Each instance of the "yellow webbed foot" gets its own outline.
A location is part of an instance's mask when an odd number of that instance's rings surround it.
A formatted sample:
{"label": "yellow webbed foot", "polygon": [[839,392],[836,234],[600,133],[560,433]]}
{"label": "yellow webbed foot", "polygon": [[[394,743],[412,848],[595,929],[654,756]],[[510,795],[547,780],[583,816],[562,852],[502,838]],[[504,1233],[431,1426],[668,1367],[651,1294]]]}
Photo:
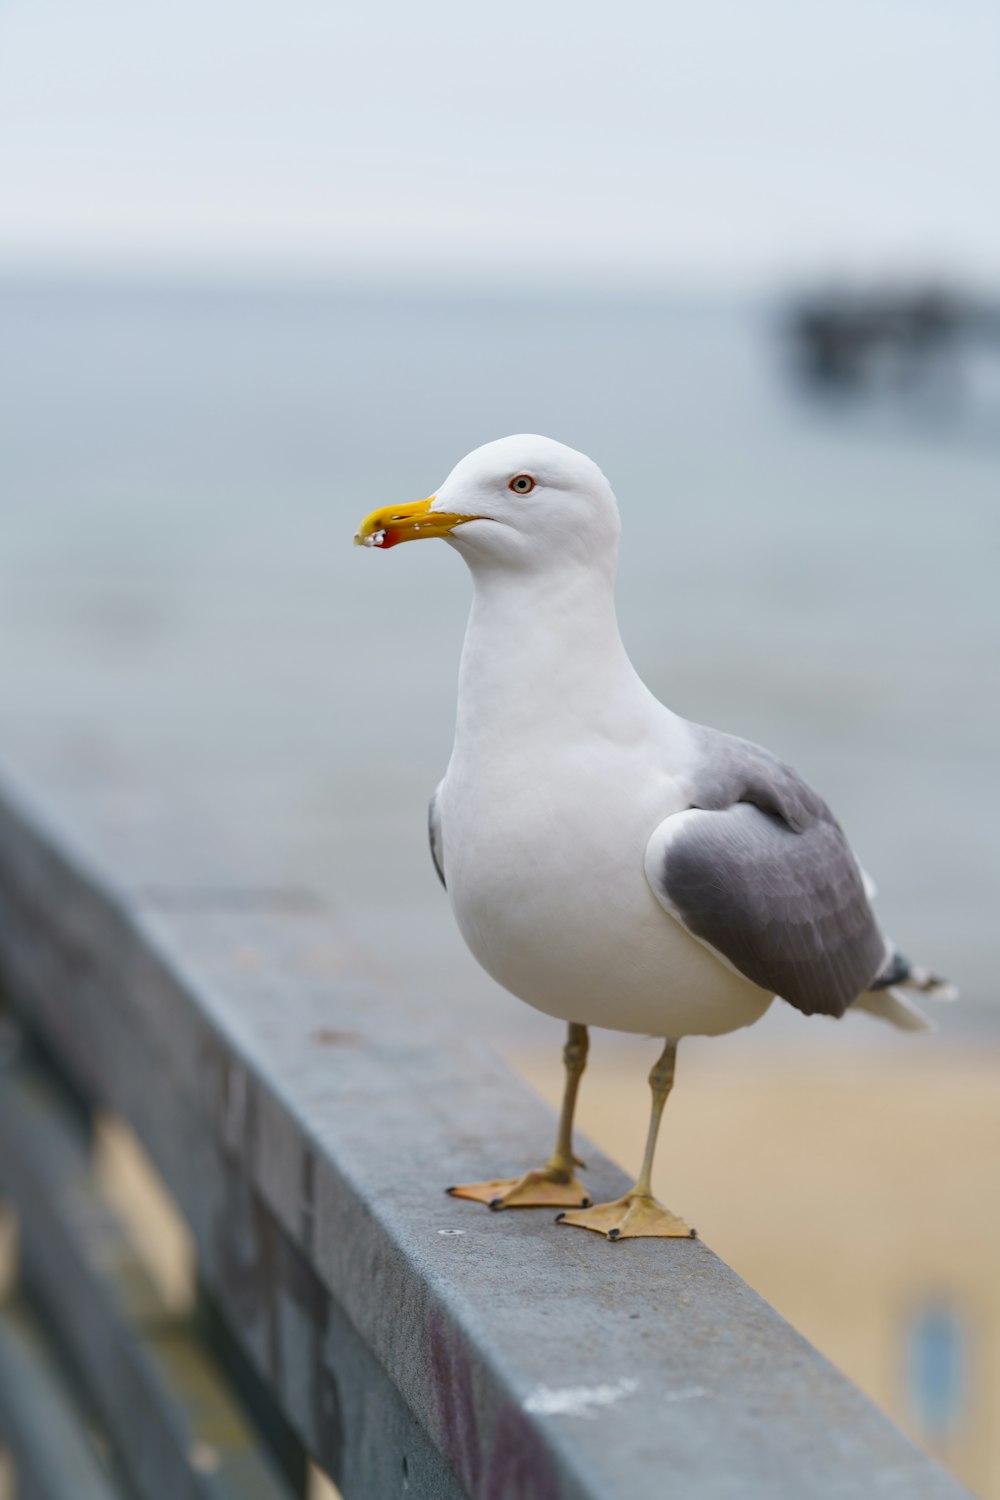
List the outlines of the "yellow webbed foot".
{"label": "yellow webbed foot", "polygon": [[587,1191],[573,1175],[550,1168],[543,1168],[529,1171],[517,1179],[504,1179],[451,1187],[446,1190],[452,1196],[485,1203],[492,1209],[542,1207],[561,1207],[584,1208],[593,1202]]}
{"label": "yellow webbed foot", "polygon": [[640,1237],[696,1238],[696,1231],[690,1228],[685,1221],[665,1208],[653,1196],[631,1192],[621,1199],[581,1210],[561,1213],[557,1218],[558,1223],[589,1229],[604,1234],[612,1241]]}

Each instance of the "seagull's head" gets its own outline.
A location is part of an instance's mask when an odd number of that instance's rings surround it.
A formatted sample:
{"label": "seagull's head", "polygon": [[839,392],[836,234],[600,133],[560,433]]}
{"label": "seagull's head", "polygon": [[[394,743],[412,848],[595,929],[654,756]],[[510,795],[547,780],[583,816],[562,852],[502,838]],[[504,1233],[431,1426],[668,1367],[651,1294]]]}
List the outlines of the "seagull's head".
{"label": "seagull's head", "polygon": [[442,537],[455,546],[472,566],[534,567],[573,561],[607,561],[613,568],[620,531],[616,499],[603,473],[591,459],[561,443],[538,435],[517,435],[490,442],[461,459],[434,495],[421,501],[378,509],[366,517],[355,536],[355,544],[386,548],[411,539]]}

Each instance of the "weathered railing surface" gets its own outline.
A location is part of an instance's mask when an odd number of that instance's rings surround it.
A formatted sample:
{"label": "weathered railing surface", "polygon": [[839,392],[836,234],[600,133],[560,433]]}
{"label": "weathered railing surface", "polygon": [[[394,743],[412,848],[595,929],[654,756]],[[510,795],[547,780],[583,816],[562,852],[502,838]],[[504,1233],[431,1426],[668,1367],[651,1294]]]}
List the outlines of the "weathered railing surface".
{"label": "weathered railing surface", "polygon": [[[50,1402],[63,1447],[40,1455],[31,1494],[59,1494],[57,1473],[78,1441],[36,1337],[38,1315],[68,1355],[112,1438],[117,1464],[81,1477],[76,1494],[164,1496],[286,1494],[301,1490],[305,1452],[333,1476],[349,1500],[616,1500],[889,1497],[942,1500],[965,1493],[910,1445],[875,1408],[700,1242],[608,1242],[554,1229],[550,1212],[492,1215],[444,1196],[446,1183],[529,1164],[553,1129],[550,1114],[502,1065],[404,996],[385,994],[340,944],[330,917],[296,892],[270,890],[133,795],[80,781],[19,792],[0,785],[0,976],[27,1045],[9,1049],[0,1076],[0,1191],[16,1200],[23,1226],[26,1303],[0,1327],[0,1424],[31,1459],[32,1422]],[[128,1271],[129,1253],[88,1187],[84,1143],[89,1109],[116,1111],[133,1126],[178,1202],[193,1234],[218,1364],[194,1346],[171,1344]],[[594,1189],[609,1196],[624,1190],[620,1171],[587,1148]],[[254,1415],[252,1423],[234,1409],[219,1371],[227,1368]]]}

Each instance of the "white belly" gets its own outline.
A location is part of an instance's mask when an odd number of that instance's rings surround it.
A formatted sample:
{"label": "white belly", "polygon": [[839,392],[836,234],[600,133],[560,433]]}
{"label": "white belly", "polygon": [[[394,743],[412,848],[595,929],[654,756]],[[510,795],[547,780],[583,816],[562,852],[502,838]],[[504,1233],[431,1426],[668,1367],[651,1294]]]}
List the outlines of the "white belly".
{"label": "white belly", "polygon": [[545,762],[543,774],[527,778],[502,767],[452,765],[440,800],[448,894],[462,935],[477,960],[501,985],[532,1006],[560,1018],[624,1031],[674,1038],[689,1034],[719,1034],[746,1026],[761,1017],[773,998],[729,969],[660,907],[646,881],[643,862],[649,836],[662,819],[687,804],[675,780],[650,778],[647,764],[631,769],[626,756],[615,777],[588,774],[587,764]]}

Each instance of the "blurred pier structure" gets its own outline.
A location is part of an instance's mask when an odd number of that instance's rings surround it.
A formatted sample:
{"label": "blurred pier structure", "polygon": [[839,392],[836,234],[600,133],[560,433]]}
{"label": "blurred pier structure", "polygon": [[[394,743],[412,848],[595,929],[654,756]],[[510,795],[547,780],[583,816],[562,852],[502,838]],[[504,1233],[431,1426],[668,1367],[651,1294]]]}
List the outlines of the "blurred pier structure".
{"label": "blurred pier structure", "polygon": [[[552,1115],[492,1054],[458,1036],[453,1020],[377,983],[311,891],[269,886],[230,842],[96,765],[45,771],[40,757],[30,785],[0,781],[0,965],[5,1001],[0,1068],[0,1189],[19,1222],[20,1272],[0,1309],[0,1434],[15,1464],[22,1499],[244,1500],[320,1493],[335,1483],[349,1500],[658,1500],[668,1491],[696,1500],[955,1500],[964,1493],[702,1242],[608,1242],[555,1229],[550,1213],[492,1215],[444,1196],[448,1182],[529,1164],[552,1133]],[[159,1205],[135,1215],[107,1163],[123,1150]],[[619,1169],[586,1147],[595,1193],[611,1197],[627,1185]],[[161,1252],[172,1237],[184,1274],[168,1287]]]}
{"label": "blurred pier structure", "polygon": [[861,393],[888,385],[904,391],[949,379],[958,372],[957,357],[968,351],[1000,356],[1000,304],[943,287],[931,286],[862,291],[836,287],[804,294],[786,310],[785,328],[790,342],[796,371],[805,382],[817,390]]}

